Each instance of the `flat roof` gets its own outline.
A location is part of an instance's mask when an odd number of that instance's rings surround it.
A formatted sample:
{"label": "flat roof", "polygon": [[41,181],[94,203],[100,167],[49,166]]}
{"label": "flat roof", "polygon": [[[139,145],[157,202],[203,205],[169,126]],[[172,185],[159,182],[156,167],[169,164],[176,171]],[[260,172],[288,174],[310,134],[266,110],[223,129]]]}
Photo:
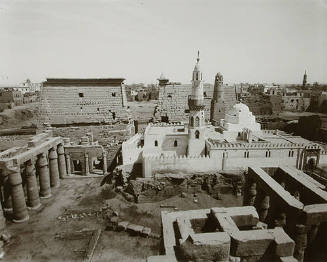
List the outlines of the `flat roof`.
{"label": "flat roof", "polygon": [[43,86],[120,86],[126,78],[47,78],[47,79],[44,83],[43,81]]}

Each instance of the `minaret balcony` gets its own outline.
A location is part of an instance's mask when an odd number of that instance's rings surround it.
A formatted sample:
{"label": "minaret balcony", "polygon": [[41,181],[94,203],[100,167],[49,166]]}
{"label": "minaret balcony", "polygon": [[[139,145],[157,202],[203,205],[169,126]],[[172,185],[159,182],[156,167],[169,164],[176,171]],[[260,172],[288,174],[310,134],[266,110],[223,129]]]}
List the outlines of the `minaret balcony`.
{"label": "minaret balcony", "polygon": [[204,110],[205,106],[204,104],[204,100],[202,99],[195,99],[190,96],[188,96],[188,103],[189,109],[195,111]]}

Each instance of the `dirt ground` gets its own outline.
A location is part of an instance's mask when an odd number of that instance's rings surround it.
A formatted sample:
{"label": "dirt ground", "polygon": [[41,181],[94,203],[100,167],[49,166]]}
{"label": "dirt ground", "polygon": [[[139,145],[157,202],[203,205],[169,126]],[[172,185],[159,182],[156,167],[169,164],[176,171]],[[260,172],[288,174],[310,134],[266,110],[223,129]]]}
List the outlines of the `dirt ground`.
{"label": "dirt ground", "polygon": [[52,199],[42,199],[42,208],[37,211],[29,211],[30,219],[27,223],[17,224],[8,222],[7,229],[13,237],[9,245],[5,247],[5,261],[81,261],[85,250],[91,237],[86,237],[82,239],[56,239],[56,234],[64,233],[68,234],[83,230],[104,229],[95,251],[93,262],[108,261],[124,262],[129,261],[145,261],[146,257],[159,254],[160,246],[160,240],[129,236],[126,232],[114,232],[105,230],[107,220],[99,210],[105,205],[118,212],[120,220],[128,221],[132,223],[150,227],[153,232],[160,233],[161,229],[161,221],[160,216],[161,210],[167,210],[167,208],[160,208],[160,205],[175,206],[180,210],[206,208],[217,206],[240,206],[242,199],[231,195],[222,195],[222,200],[216,200],[204,193],[197,194],[198,203],[194,203],[192,193],[185,198],[177,196],[155,203],[146,203],[136,204],[128,202],[120,195],[112,191],[108,185],[100,187],[102,178],[82,178],[78,179],[62,179],[60,188],[54,190]]}

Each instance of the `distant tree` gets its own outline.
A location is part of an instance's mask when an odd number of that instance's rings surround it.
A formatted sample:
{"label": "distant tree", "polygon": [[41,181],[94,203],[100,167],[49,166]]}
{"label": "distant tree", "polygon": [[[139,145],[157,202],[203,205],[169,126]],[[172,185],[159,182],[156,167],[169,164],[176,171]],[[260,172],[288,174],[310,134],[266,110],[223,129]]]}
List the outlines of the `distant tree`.
{"label": "distant tree", "polygon": [[319,130],[321,127],[321,120],[319,116],[317,115],[314,115],[310,116],[300,117],[298,123],[297,130],[296,134],[297,134],[307,139],[312,140],[318,140],[319,138],[318,133],[319,135]]}

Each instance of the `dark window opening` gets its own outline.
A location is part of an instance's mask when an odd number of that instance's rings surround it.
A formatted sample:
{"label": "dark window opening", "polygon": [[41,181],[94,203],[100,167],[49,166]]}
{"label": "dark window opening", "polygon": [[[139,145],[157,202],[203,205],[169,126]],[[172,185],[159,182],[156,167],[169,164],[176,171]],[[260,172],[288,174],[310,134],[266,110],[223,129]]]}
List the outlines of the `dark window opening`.
{"label": "dark window opening", "polygon": [[100,110],[98,107],[97,109],[98,113]]}
{"label": "dark window opening", "polygon": [[170,94],[166,97],[171,98],[172,98],[172,96]]}
{"label": "dark window opening", "polygon": [[117,113],[113,112],[112,113],[113,120],[117,119],[116,118],[116,114]]}
{"label": "dark window opening", "polygon": [[199,139],[200,133],[197,129],[195,132],[195,138],[198,139]]}
{"label": "dark window opening", "polygon": [[112,94],[112,97],[116,97],[116,93],[114,91]]}
{"label": "dark window opening", "polygon": [[174,147],[177,147],[178,145],[178,143],[176,139],[174,142]]}
{"label": "dark window opening", "polygon": [[84,93],[79,93],[79,97],[84,97]]}
{"label": "dark window opening", "polygon": [[158,145],[158,141],[156,139],[154,142],[155,147],[159,146]]}

